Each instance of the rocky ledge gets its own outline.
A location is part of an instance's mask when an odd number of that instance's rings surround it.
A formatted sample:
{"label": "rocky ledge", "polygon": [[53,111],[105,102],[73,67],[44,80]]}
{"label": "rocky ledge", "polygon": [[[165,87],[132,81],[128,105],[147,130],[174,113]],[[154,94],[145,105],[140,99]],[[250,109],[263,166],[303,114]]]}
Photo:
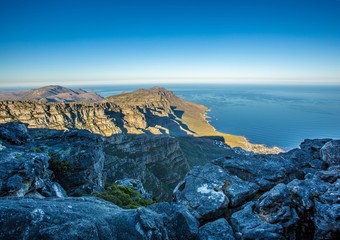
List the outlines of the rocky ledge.
{"label": "rocky ledge", "polygon": [[[0,169],[0,239],[186,239],[327,239],[340,239],[340,140],[323,139],[305,140],[298,149],[276,155],[250,155],[240,151],[230,151],[225,157],[216,159],[204,165],[193,168],[174,190],[174,200],[170,202],[157,203],[149,206],[131,210],[125,210],[113,204],[94,197],[69,197],[63,188],[71,184],[73,191],[77,190],[77,180],[86,184],[78,186],[78,190],[93,189],[100,191],[98,183],[105,179],[105,175],[94,177],[93,170],[105,168],[104,157],[96,154],[90,155],[91,161],[87,161],[87,150],[105,148],[100,137],[96,135],[91,137],[81,131],[76,138],[72,138],[72,132],[65,134],[71,139],[62,138],[66,145],[58,146],[65,152],[71,150],[64,147],[76,139],[92,139],[95,145],[72,145],[81,154],[74,158],[74,170],[78,170],[84,174],[74,176],[67,182],[57,184],[50,168],[51,160],[38,150],[34,153],[24,151],[32,139],[24,126],[15,124],[10,124],[0,128],[1,143],[0,148]],[[53,135],[46,135],[44,141]],[[86,176],[93,180],[86,181]],[[117,157],[116,162],[122,161]],[[131,150],[135,149],[132,143]]]}

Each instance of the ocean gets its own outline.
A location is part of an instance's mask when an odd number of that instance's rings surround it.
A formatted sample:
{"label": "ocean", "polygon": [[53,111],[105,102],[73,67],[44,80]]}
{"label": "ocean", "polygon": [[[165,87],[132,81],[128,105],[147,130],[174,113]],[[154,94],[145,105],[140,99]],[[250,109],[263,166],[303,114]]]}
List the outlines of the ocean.
{"label": "ocean", "polygon": [[[340,138],[340,86],[298,86],[276,85],[195,85],[162,85],[162,87],[172,90],[175,94],[184,99],[207,106],[211,110],[208,114],[210,123],[220,132],[244,136],[250,141],[254,143],[261,143],[270,146],[277,146],[287,150],[297,147],[305,138]],[[149,88],[153,86],[149,85],[131,85],[127,86],[117,85],[112,86],[87,86],[82,88],[88,90],[95,91],[104,97],[123,92],[129,92],[139,88]]]}

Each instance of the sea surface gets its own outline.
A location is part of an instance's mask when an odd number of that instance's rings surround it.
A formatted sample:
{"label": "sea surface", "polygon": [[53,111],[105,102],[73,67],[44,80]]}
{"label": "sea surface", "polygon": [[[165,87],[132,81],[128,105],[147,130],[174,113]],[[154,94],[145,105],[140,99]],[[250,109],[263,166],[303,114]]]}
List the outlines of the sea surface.
{"label": "sea surface", "polygon": [[[253,143],[261,143],[270,146],[278,146],[286,150],[297,147],[305,138],[335,138],[340,139],[340,86],[298,86],[276,85],[162,85],[162,87],[172,90],[175,94],[184,99],[207,106],[211,110],[208,114],[211,124],[220,132],[244,136]],[[141,88],[149,88],[153,86],[149,85],[139,85],[119,86],[88,86],[83,89],[95,91],[104,97],[125,92],[129,92]]]}

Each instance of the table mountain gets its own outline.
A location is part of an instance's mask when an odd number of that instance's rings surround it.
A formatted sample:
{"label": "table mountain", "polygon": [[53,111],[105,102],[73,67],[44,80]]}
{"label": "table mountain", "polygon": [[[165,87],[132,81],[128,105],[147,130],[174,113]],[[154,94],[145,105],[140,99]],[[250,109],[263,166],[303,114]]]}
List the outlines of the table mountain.
{"label": "table mountain", "polygon": [[204,106],[186,101],[178,97],[172,92],[162,88],[155,87],[150,89],[140,89],[130,93],[126,93],[109,97],[99,103],[77,102],[48,102],[26,101],[2,101],[0,107],[0,123],[17,121],[19,122],[28,123],[30,128],[46,128],[62,130],[69,129],[84,129],[106,136],[123,133],[134,134],[167,134],[173,136],[185,136],[189,135],[201,137],[222,137],[227,144],[232,147],[240,147],[245,150],[260,153],[277,153],[283,151],[277,147],[269,148],[263,145],[249,143],[246,138],[239,136],[224,134],[216,131],[209,123],[206,119],[206,112],[208,109]]}

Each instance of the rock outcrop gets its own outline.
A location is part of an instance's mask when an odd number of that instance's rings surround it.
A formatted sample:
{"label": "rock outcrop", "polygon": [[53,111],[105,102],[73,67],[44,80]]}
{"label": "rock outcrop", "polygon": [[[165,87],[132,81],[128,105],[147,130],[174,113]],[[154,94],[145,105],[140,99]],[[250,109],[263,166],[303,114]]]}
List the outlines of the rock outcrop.
{"label": "rock outcrop", "polygon": [[[340,184],[340,167],[337,163],[339,148],[338,142],[330,139],[318,139],[314,140],[306,140],[301,144],[300,149],[295,149],[279,155],[235,155],[217,159],[203,166],[196,167],[189,172],[186,177],[176,188],[174,192],[176,202],[180,203],[188,207],[194,216],[202,223],[206,225],[217,219],[227,219],[233,229],[236,239],[338,239],[340,235]],[[224,227],[227,232],[229,227]]]}
{"label": "rock outcrop", "polygon": [[[0,158],[12,164],[16,161],[28,162],[35,158],[41,159],[44,168],[52,170],[54,174],[48,173],[57,182],[72,196],[80,196],[103,191],[104,187],[124,178],[132,178],[141,181],[149,193],[158,199],[171,200],[172,190],[189,170],[189,164],[183,154],[178,142],[175,138],[165,135],[134,135],[120,134],[107,138],[89,132],[85,130],[68,130],[64,131],[44,129],[27,129],[27,125],[18,123],[0,124],[0,141],[2,149]],[[10,168],[5,164],[4,167]]]}
{"label": "rock outcrop", "polygon": [[[180,239],[192,240],[201,239],[334,239],[340,239],[340,167],[338,163],[339,141],[328,139],[305,140],[299,148],[279,155],[259,155],[230,150],[227,156],[216,159],[202,166],[194,167],[177,186],[174,191],[175,202],[164,202],[132,210],[124,210],[113,204],[93,197],[67,197],[63,187],[73,195],[90,193],[94,191],[100,191],[100,181],[104,185],[110,178],[115,179],[109,173],[125,168],[132,166],[131,173],[137,174],[138,165],[141,175],[149,174],[162,184],[169,184],[172,180],[164,180],[161,176],[172,176],[162,168],[158,176],[151,167],[156,162],[161,161],[173,171],[183,168],[187,163],[179,161],[182,155],[174,138],[162,136],[138,136],[136,141],[133,136],[119,136],[107,138],[84,131],[75,130],[67,131],[30,129],[22,135],[21,130],[26,130],[26,125],[10,123],[0,126],[0,239]],[[108,146],[116,144],[111,153],[106,153]],[[161,151],[153,151],[158,146],[163,146]],[[133,154],[139,155],[133,159]],[[60,181],[61,186],[54,181]],[[112,161],[109,165],[105,161]]]}

